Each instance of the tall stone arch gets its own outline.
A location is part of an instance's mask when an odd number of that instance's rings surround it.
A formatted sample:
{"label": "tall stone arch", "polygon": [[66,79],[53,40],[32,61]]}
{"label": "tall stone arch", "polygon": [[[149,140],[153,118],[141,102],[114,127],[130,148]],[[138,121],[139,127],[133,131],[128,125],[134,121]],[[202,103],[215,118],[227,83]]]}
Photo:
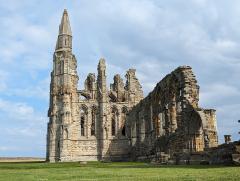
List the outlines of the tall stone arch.
{"label": "tall stone arch", "polygon": [[118,106],[113,105],[115,106],[112,106],[111,111],[111,134],[112,136],[116,136],[118,131],[118,127],[119,115],[119,111],[117,107]]}
{"label": "tall stone arch", "polygon": [[120,129],[120,133],[122,136],[126,136],[126,128],[127,130],[126,125],[126,120],[128,112],[129,111],[127,107],[125,106],[123,106],[121,110],[121,114]]}
{"label": "tall stone arch", "polygon": [[80,110],[80,135],[83,136],[87,136],[88,124],[87,125],[88,121],[88,107],[85,105],[81,105]]}
{"label": "tall stone arch", "polygon": [[91,107],[91,116],[90,131],[90,135],[92,136],[96,136],[96,132],[97,128],[96,123],[97,125],[96,121],[97,123],[97,110],[98,112],[97,107],[98,106],[94,105]]}

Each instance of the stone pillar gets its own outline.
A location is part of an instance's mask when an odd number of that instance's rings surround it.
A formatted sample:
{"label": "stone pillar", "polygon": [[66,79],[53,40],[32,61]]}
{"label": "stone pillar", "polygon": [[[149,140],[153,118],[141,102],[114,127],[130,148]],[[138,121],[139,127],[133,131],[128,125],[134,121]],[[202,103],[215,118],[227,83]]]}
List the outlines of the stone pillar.
{"label": "stone pillar", "polygon": [[92,109],[91,111],[89,107],[88,113],[86,117],[87,117],[86,132],[86,136],[88,139],[91,135],[91,131],[92,117]]}
{"label": "stone pillar", "polygon": [[108,142],[105,141],[107,134],[109,134],[109,125],[107,121],[109,121],[107,115],[107,114],[109,111],[107,105],[107,95],[106,76],[106,68],[105,61],[104,59],[100,59],[98,66],[97,88],[97,92],[99,107],[99,121],[97,122],[98,136],[97,147],[98,151],[98,160],[102,160],[102,159],[104,156],[104,149],[107,145],[104,144]]}
{"label": "stone pillar", "polygon": [[136,104],[140,102],[139,101],[143,99],[143,93],[142,88],[135,74],[136,72],[136,70],[134,69],[129,69],[126,74],[125,76],[127,80],[126,85],[125,87],[128,93],[128,100],[131,106],[136,105]]}

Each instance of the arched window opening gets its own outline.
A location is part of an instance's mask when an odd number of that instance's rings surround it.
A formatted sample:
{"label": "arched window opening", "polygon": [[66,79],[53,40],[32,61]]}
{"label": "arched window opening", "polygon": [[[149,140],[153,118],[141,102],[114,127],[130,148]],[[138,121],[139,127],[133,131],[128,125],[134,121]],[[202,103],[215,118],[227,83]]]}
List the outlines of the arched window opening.
{"label": "arched window opening", "polygon": [[83,116],[81,116],[81,136],[85,136],[85,128],[84,130],[85,124],[85,117]]}
{"label": "arched window opening", "polygon": [[95,131],[96,119],[96,111],[93,107],[92,114],[92,118],[91,131],[91,136],[94,136],[95,135]]}
{"label": "arched window opening", "polygon": [[82,105],[80,109],[80,135],[82,136],[86,136],[87,132],[87,126],[86,128],[88,120],[87,119],[88,115],[87,117],[88,113],[88,108],[84,105]]}
{"label": "arched window opening", "polygon": [[91,131],[91,136],[94,136],[95,134],[95,120],[92,120]]}
{"label": "arched window opening", "polygon": [[122,129],[122,135],[125,136],[126,136],[126,133],[125,124]]}
{"label": "arched window opening", "polygon": [[65,37],[65,47],[67,44],[67,39]]}
{"label": "arched window opening", "polygon": [[112,135],[113,137],[116,133],[116,122],[114,116],[112,119]]}
{"label": "arched window opening", "polygon": [[128,111],[126,107],[124,107],[122,108],[121,117],[121,134],[124,136],[126,136],[126,129],[125,131],[126,127],[125,129],[126,117],[127,111]]}
{"label": "arched window opening", "polygon": [[156,136],[160,136],[160,120],[158,116],[154,118],[153,119],[154,122],[155,126],[154,124],[155,128],[155,132]]}
{"label": "arched window opening", "polygon": [[113,107],[112,110],[112,114],[111,118],[112,116],[111,127],[112,136],[115,136],[117,133],[117,125],[119,124],[118,121],[118,111],[117,107]]}

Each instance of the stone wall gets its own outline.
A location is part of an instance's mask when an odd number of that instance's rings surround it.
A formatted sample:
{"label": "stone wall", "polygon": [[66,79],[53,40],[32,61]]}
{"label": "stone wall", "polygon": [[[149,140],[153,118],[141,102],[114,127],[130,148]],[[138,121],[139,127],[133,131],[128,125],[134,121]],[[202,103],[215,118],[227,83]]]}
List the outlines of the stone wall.
{"label": "stone wall", "polygon": [[132,157],[135,158],[152,155],[158,152],[163,152],[171,155],[172,157],[175,153],[187,151],[189,152],[202,151],[208,147],[212,147],[217,145],[217,136],[216,127],[215,110],[206,110],[198,107],[199,93],[199,87],[190,66],[183,66],[178,68],[164,78],[159,82],[151,93],[138,104],[130,111],[127,117],[127,122],[129,135],[131,135]]}
{"label": "stone wall", "polygon": [[204,151],[198,152],[180,152],[174,155],[171,159],[172,160],[167,160],[168,165],[169,164],[171,163],[176,164],[188,164],[192,165],[197,164],[209,164],[236,165],[240,165],[240,141],[234,141],[236,142],[232,142],[219,145],[216,147],[209,148]]}
{"label": "stone wall", "polygon": [[240,165],[240,141],[237,141],[226,144],[227,143],[218,146],[218,147],[211,148],[207,150],[206,150],[208,157],[210,165],[211,164],[226,164],[230,165],[234,164],[236,165]]}

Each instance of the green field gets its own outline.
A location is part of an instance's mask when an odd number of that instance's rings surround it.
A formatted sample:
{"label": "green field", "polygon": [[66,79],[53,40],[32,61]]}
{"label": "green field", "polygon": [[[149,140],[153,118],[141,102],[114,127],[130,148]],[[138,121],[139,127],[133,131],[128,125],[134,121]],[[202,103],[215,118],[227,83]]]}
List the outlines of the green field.
{"label": "green field", "polygon": [[208,180],[240,180],[240,167],[227,166],[205,166],[201,165],[195,166],[190,165],[188,166],[166,166],[154,165],[146,163],[132,162],[117,162],[110,163],[90,162],[86,164],[72,163],[52,163],[37,162],[33,163],[0,163],[0,180],[20,180],[24,181],[33,180],[45,181],[50,180],[109,180],[139,181],[154,180],[199,180],[203,181]]}

